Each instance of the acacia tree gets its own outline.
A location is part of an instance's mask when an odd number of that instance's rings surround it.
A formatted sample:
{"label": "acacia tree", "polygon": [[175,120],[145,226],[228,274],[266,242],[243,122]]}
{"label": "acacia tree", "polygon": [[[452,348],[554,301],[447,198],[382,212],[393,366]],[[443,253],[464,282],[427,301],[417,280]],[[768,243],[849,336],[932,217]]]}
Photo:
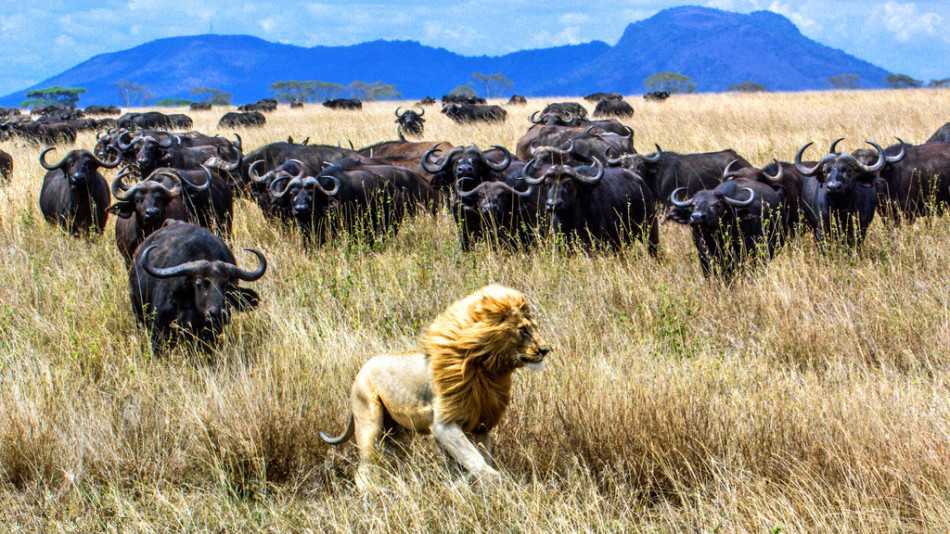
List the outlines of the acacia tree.
{"label": "acacia tree", "polygon": [[671,94],[684,93],[692,93],[696,91],[696,85],[689,76],[672,72],[665,71],[656,73],[643,80],[643,84],[650,91],[665,91]]}
{"label": "acacia tree", "polygon": [[466,84],[458,86],[448,93],[450,95],[469,95],[476,96],[476,91],[469,86],[469,85]]}
{"label": "acacia tree", "polygon": [[196,102],[210,103],[211,105],[220,106],[225,106],[230,105],[232,97],[231,94],[218,89],[201,87],[193,87],[190,93],[192,97],[194,97]]}
{"label": "acacia tree", "polygon": [[915,79],[907,75],[901,74],[889,74],[885,79],[885,81],[890,87],[898,89],[909,88],[918,88],[923,86],[923,82]]}
{"label": "acacia tree", "polygon": [[143,105],[149,100],[154,98],[154,94],[150,92],[147,86],[122,80],[114,83],[118,90],[122,99],[123,106],[128,107],[133,107]]}
{"label": "acacia tree", "polygon": [[738,84],[733,84],[726,88],[726,91],[739,92],[767,92],[770,90],[768,88],[761,84],[749,81],[744,81]]}
{"label": "acacia tree", "polygon": [[855,89],[861,86],[856,82],[861,76],[854,74],[843,74],[841,75],[833,76],[828,78],[827,83],[835,89]]}
{"label": "acacia tree", "polygon": [[75,107],[81,95],[87,91],[83,88],[69,88],[56,86],[48,88],[29,91],[25,95],[28,99],[21,104],[22,108],[33,107],[55,106],[64,107]]}
{"label": "acacia tree", "polygon": [[401,97],[401,92],[396,89],[396,85],[384,84],[380,81],[370,83],[354,80],[348,87],[351,98],[356,98],[365,101],[369,101],[393,99]]}
{"label": "acacia tree", "polygon": [[484,91],[484,96],[486,99],[501,95],[504,91],[512,86],[513,82],[502,73],[489,74],[485,74],[473,71],[472,76],[473,80],[472,85],[478,85],[482,87]]}
{"label": "acacia tree", "polygon": [[929,82],[928,87],[933,88],[941,88],[950,87],[950,78],[944,78],[946,79],[932,80]]}

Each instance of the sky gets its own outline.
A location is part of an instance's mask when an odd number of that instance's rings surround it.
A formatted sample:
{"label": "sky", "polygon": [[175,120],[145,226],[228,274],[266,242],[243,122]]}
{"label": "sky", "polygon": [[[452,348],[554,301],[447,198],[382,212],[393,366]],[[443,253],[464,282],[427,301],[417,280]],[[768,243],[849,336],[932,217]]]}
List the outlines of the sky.
{"label": "sky", "polygon": [[209,33],[253,35],[267,40],[300,46],[347,45],[379,39],[417,41],[465,55],[499,55],[514,51],[601,40],[614,45],[627,24],[648,18],[658,11],[686,3],[745,13],[758,10],[769,10],[787,16],[807,37],[893,71],[926,81],[950,77],[950,0],[887,1],[867,0],[681,0],[677,1],[601,0],[594,2],[575,0],[547,0],[543,2],[518,0],[441,1],[415,0],[409,2],[346,0],[315,2],[293,2],[269,0],[190,0],[182,3],[157,0],[0,0],[0,95],[28,87],[96,55],[126,49],[158,38]]}

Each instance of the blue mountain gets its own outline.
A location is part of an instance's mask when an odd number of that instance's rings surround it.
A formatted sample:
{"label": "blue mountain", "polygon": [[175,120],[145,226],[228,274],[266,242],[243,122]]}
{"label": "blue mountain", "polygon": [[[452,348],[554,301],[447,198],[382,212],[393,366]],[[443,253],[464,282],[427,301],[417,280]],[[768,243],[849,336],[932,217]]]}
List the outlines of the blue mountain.
{"label": "blue mountain", "polygon": [[27,90],[55,86],[82,87],[87,90],[79,104],[122,104],[114,82],[127,81],[147,86],[158,98],[188,98],[192,87],[210,87],[232,93],[235,104],[272,96],[269,86],[275,81],[316,80],[346,85],[355,80],[394,84],[406,99],[416,99],[426,95],[439,96],[470,80],[472,72],[503,73],[514,82],[509,92],[537,96],[580,95],[601,90],[637,94],[645,91],[641,80],[654,73],[668,70],[692,77],[700,91],[719,91],[748,79],[774,90],[828,89],[827,78],[841,74],[857,74],[862,88],[884,87],[885,70],[804,37],[786,17],[770,12],[739,14],[707,8],[685,6],[661,11],[651,18],[629,25],[615,46],[597,41],[582,44],[516,52],[501,56],[468,57],[412,41],[376,41],[341,47],[302,47],[275,43],[245,35],[203,35],[160,39],[126,50],[99,55],[25,90],[0,98],[0,106],[20,105]]}

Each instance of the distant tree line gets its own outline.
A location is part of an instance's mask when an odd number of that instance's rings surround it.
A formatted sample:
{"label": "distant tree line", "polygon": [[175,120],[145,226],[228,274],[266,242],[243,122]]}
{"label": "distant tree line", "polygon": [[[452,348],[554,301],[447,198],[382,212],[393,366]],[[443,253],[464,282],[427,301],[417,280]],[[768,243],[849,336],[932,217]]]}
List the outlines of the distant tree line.
{"label": "distant tree line", "polygon": [[397,90],[396,86],[378,81],[369,83],[358,80],[353,81],[347,87],[341,84],[319,81],[297,81],[293,80],[276,82],[269,86],[277,101],[288,102],[295,100],[303,102],[320,102],[331,99],[343,97],[347,95],[352,98],[357,98],[364,101],[387,100],[401,97],[401,92]]}
{"label": "distant tree line", "polygon": [[[892,88],[899,89],[920,88],[926,85],[923,81],[904,74],[890,74],[885,77],[885,83]],[[861,76],[854,74],[843,74],[828,78],[827,82],[833,89],[857,89],[861,87],[858,81]],[[950,87],[950,78],[943,79],[935,79],[926,84],[928,88],[941,88]]]}

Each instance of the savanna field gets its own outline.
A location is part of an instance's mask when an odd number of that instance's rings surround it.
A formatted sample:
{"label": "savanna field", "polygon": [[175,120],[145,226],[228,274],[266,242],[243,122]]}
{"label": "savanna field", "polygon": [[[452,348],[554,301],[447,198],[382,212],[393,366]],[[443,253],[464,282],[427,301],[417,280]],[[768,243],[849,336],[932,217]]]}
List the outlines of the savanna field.
{"label": "savanna field", "polygon": [[[0,189],[0,530],[10,532],[711,532],[943,532],[950,528],[950,221],[945,215],[893,229],[876,218],[860,253],[834,249],[821,257],[810,234],[799,235],[773,259],[727,285],[703,278],[687,228],[666,221],[661,227],[661,259],[652,259],[638,242],[615,254],[567,253],[548,242],[529,252],[496,252],[483,243],[463,254],[450,213],[416,216],[383,246],[369,247],[343,239],[305,253],[297,229],[266,220],[252,200],[237,200],[231,245],[242,268],[257,265],[245,247],[259,248],[269,259],[268,273],[250,286],[263,296],[257,310],[235,315],[213,357],[184,347],[153,357],[147,331],[135,321],[129,302],[127,272],[115,246],[112,216],[104,236],[77,240],[42,220],[37,201],[44,172],[37,160],[41,148],[19,140],[0,143],[15,159],[13,183]],[[351,380],[363,362],[378,352],[415,348],[420,331],[452,301],[494,281],[527,293],[553,351],[542,373],[517,372],[511,406],[495,434],[495,454],[505,482],[489,489],[461,484],[430,437],[421,438],[392,460],[376,490],[360,494],[352,483],[358,462],[355,445],[330,448],[317,436],[320,430],[339,433],[347,421]],[[760,168],[776,158],[789,162],[807,141],[816,141],[805,158],[822,156],[836,137],[849,152],[870,140],[888,146],[895,136],[920,144],[950,118],[950,90],[924,90],[676,96],[661,104],[630,97],[638,151],[704,152],[731,147]],[[367,103],[362,112],[280,106],[261,129],[238,130],[246,152],[288,137],[360,148],[395,136],[394,103]],[[514,148],[532,113],[553,99],[511,108],[505,124],[460,126],[428,107],[424,140]],[[214,135],[222,111],[190,112],[197,130]],[[75,147],[92,149],[95,134],[84,132]],[[118,170],[102,170],[110,182]],[[60,146],[49,160],[66,155]]]}

